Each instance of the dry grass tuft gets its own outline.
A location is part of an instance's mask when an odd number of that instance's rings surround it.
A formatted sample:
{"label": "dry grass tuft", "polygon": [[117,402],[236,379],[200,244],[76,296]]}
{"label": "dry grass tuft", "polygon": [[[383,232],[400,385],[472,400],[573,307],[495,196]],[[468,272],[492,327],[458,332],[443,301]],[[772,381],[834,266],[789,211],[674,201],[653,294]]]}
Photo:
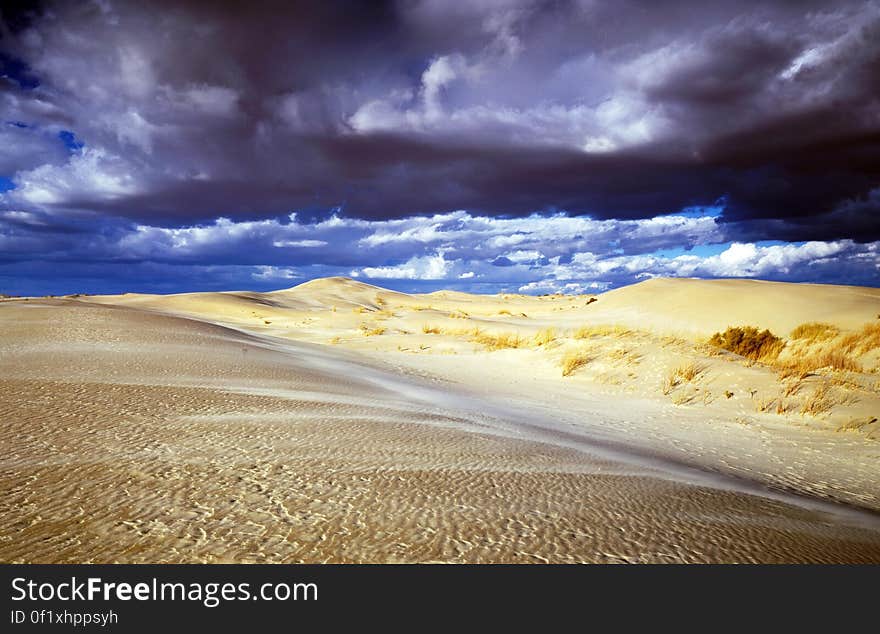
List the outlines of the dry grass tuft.
{"label": "dry grass tuft", "polygon": [[572,334],[573,339],[587,339],[595,337],[606,337],[610,336],[617,337],[622,337],[633,333],[630,329],[617,325],[594,325],[581,327]]}
{"label": "dry grass tuft", "polygon": [[488,351],[507,349],[516,349],[526,346],[526,340],[516,333],[499,333],[495,334],[478,331],[473,336],[473,341],[485,346]]}
{"label": "dry grass tuft", "polygon": [[864,354],[880,347],[880,321],[866,323],[859,331],[850,334],[844,337],[841,342],[841,347],[847,352],[859,355]]}
{"label": "dry grass tuft", "polygon": [[831,385],[838,386],[849,389],[859,389],[862,387],[861,382],[857,380],[857,375],[847,372],[842,372],[829,377]]}
{"label": "dry grass tuft", "polygon": [[543,346],[553,342],[557,337],[556,330],[553,328],[548,328],[540,331],[533,337],[533,342],[535,346]]}
{"label": "dry grass tuft", "polygon": [[796,405],[790,401],[786,402],[785,398],[782,396],[780,396],[777,401],[775,411],[776,415],[783,415],[792,410]]}
{"label": "dry grass tuft", "polygon": [[455,310],[449,313],[449,317],[455,319],[469,319],[470,315],[465,311],[458,309],[460,310]]}
{"label": "dry grass tuft", "polygon": [[[684,390],[673,395],[671,401],[676,405],[686,405],[695,402],[700,395],[700,392],[695,389],[688,390]],[[704,393],[703,395],[704,403],[711,402],[711,395]]]}
{"label": "dry grass tuft", "polygon": [[561,361],[562,375],[564,377],[572,375],[577,370],[591,362],[594,358],[591,354],[583,350],[576,351],[570,351],[563,356]]}
{"label": "dry grass tuft", "polygon": [[836,337],[840,332],[838,328],[832,324],[817,322],[808,322],[799,325],[793,330],[790,335],[793,340],[798,340],[810,344],[817,342],[825,341]]}
{"label": "dry grass tuft", "polygon": [[791,377],[797,377],[802,379],[821,369],[829,369],[833,371],[845,371],[862,372],[862,366],[838,346],[818,353],[794,357],[783,360],[777,360],[774,364],[778,371],[780,378],[785,379]]}
{"label": "dry grass tuft", "polygon": [[375,336],[384,334],[386,332],[386,328],[378,326],[370,326],[366,324],[361,324],[360,329],[364,336]]}
{"label": "dry grass tuft", "polygon": [[832,397],[829,383],[823,381],[815,388],[813,392],[804,402],[800,410],[801,414],[807,414],[817,416],[827,412],[836,404]]}
{"label": "dry grass tuft", "polygon": [[709,339],[709,343],[754,361],[770,362],[777,358],[785,345],[783,340],[766,329],[762,331],[750,326],[729,327],[722,333],[716,333]]}
{"label": "dry grass tuft", "polygon": [[755,410],[758,412],[764,413],[773,411],[779,407],[774,408],[777,402],[777,397],[769,396],[771,397],[758,397],[756,392],[752,394],[752,399],[754,403]]}
{"label": "dry grass tuft", "polygon": [[664,377],[661,388],[664,395],[668,395],[677,388],[685,383],[690,383],[697,379],[705,370],[705,366],[700,365],[693,362],[689,362],[673,369]]}
{"label": "dry grass tuft", "polygon": [[425,334],[441,334],[441,328],[437,326],[432,326],[425,323],[422,327],[422,332]]}
{"label": "dry grass tuft", "polygon": [[628,366],[641,364],[642,355],[638,354],[635,350],[630,348],[620,347],[621,348],[616,348],[611,351],[608,356],[611,360],[622,363]]}
{"label": "dry grass tuft", "polygon": [[693,362],[690,362],[674,370],[676,374],[686,381],[690,382],[696,379],[706,368]]}
{"label": "dry grass tuft", "polygon": [[795,395],[799,392],[803,385],[803,378],[798,378],[793,381],[788,381],[783,385],[782,392],[783,397],[790,397]]}
{"label": "dry grass tuft", "polygon": [[856,431],[860,432],[866,427],[877,422],[879,418],[872,416],[866,417],[868,418],[853,419],[839,426],[835,431],[841,432]]}

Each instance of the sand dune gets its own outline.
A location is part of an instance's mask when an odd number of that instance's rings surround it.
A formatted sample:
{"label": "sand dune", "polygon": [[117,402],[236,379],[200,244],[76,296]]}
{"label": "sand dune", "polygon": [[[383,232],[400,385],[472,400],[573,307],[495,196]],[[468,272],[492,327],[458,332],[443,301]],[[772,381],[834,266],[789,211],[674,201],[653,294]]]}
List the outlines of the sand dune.
{"label": "sand dune", "polygon": [[756,324],[782,334],[786,334],[803,322],[829,322],[845,328],[856,328],[867,322],[877,319],[880,312],[880,289],[863,287],[784,283],[739,279],[711,280],[661,278],[651,280],[605,293],[596,307],[602,319],[636,326],[709,334],[732,325]]}
{"label": "sand dune", "polygon": [[[737,322],[769,328],[783,336],[803,321],[830,321],[844,338],[880,314],[880,298],[874,289],[729,281],[657,280],[591,297],[477,296],[451,292],[408,295],[341,278],[330,278],[271,293],[233,292],[0,301],[0,418],[4,426],[0,479],[0,561],[371,561],[533,562],[880,561],[878,437],[869,417],[877,410],[877,349],[858,347],[859,372],[817,368],[797,385],[777,377],[777,368],[706,347],[703,336]],[[761,409],[769,396],[804,402],[826,381],[839,398],[827,411],[811,414]],[[682,363],[699,363],[699,373],[664,392],[664,381]],[[587,360],[564,377],[561,362],[574,353]],[[800,354],[802,343],[786,340],[786,354]]]}

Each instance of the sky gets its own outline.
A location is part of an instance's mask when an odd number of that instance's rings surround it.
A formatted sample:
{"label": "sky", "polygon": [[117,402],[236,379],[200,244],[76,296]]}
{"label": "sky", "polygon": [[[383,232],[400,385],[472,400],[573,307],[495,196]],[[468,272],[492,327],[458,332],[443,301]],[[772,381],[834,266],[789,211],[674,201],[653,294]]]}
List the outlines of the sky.
{"label": "sky", "polygon": [[597,292],[659,276],[755,278],[797,282],[880,285],[880,0],[742,2],[629,0],[321,2],[23,1],[5,0],[0,6],[0,293],[16,295],[278,289],[323,276],[342,275],[410,293],[447,288],[477,292]]}

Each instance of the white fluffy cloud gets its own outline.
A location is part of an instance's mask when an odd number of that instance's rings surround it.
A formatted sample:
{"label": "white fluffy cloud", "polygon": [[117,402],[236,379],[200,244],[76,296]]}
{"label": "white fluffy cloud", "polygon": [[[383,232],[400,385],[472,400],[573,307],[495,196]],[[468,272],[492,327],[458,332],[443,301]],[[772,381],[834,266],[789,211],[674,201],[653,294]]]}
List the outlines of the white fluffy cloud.
{"label": "white fluffy cloud", "polygon": [[126,160],[100,149],[86,148],[73,154],[65,164],[45,164],[30,170],[19,172],[16,176],[17,188],[0,197],[0,201],[9,205],[40,206],[51,205],[77,199],[81,195],[85,194],[96,200],[108,200],[137,193],[140,189],[135,170]]}
{"label": "white fluffy cloud", "polygon": [[405,263],[393,266],[375,267],[364,267],[356,272],[369,278],[386,279],[431,280],[444,280],[457,278],[461,279],[461,275],[453,276],[453,272],[456,268],[457,262],[446,261],[443,251],[427,256],[416,256],[411,258]]}
{"label": "white fluffy cloud", "polygon": [[561,215],[514,218],[477,217],[464,211],[396,220],[371,221],[332,216],[318,222],[302,222],[297,215],[241,222],[220,218],[208,224],[181,227],[117,224],[84,241],[79,233],[91,216],[61,218],[37,212],[9,211],[0,214],[0,240],[9,259],[22,252],[40,252],[48,262],[54,259],[93,262],[159,263],[181,267],[225,267],[236,275],[228,280],[228,287],[274,287],[319,276],[348,275],[406,290],[444,287],[493,292],[501,291],[582,293],[599,291],[656,276],[749,277],[780,280],[872,284],[880,277],[880,243],[860,244],[850,240],[773,244],[728,241],[724,224],[711,217],[667,216],[637,221],[599,220]]}

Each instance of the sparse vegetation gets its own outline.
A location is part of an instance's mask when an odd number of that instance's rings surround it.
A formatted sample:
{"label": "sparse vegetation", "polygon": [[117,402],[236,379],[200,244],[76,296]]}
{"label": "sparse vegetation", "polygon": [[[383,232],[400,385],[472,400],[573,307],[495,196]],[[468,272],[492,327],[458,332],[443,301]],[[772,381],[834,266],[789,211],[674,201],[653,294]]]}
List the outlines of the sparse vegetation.
{"label": "sparse vegetation", "polygon": [[627,365],[637,365],[641,362],[642,356],[633,349],[624,347],[620,347],[612,350],[608,355],[611,360],[626,364]]}
{"label": "sparse vegetation", "polygon": [[835,403],[832,398],[830,386],[828,383],[823,381],[817,385],[813,392],[804,402],[800,410],[802,414],[808,414],[814,416],[820,415],[830,410]]}
{"label": "sparse vegetation", "polygon": [[[694,402],[698,397],[700,393],[697,389],[693,388],[692,389],[681,391],[673,395],[671,399],[674,405],[685,405]],[[704,394],[704,404],[708,404],[706,402],[710,397]]]}
{"label": "sparse vegetation", "polygon": [[809,344],[828,340],[837,336],[840,332],[838,328],[831,324],[816,322],[807,322],[796,327],[791,333],[791,339],[802,341]]}
{"label": "sparse vegetation", "polygon": [[668,395],[678,387],[686,383],[690,383],[697,379],[705,370],[705,366],[699,365],[693,362],[689,362],[671,370],[664,378],[661,387],[663,394]]}
{"label": "sparse vegetation", "polygon": [[577,370],[591,362],[594,358],[592,354],[585,350],[569,351],[563,356],[561,361],[562,375],[564,377],[570,376]]}
{"label": "sparse vegetation", "polygon": [[778,415],[783,415],[796,408],[796,403],[791,400],[786,401],[786,398],[781,394],[776,401],[775,413]]}
{"label": "sparse vegetation", "polygon": [[753,398],[755,405],[756,411],[763,413],[770,412],[773,408],[777,401],[776,397],[761,397],[759,398]]}
{"label": "sparse vegetation", "polygon": [[840,345],[846,352],[861,355],[871,351],[880,347],[880,322],[868,322],[860,330],[843,337]]}
{"label": "sparse vegetation", "polygon": [[878,422],[878,417],[870,416],[865,418],[853,419],[839,426],[835,431],[841,432],[854,431],[861,432],[864,428],[877,422]]}
{"label": "sparse vegetation", "polygon": [[466,311],[460,310],[455,310],[450,313],[448,317],[455,319],[469,319],[469,315]]}
{"label": "sparse vegetation", "polygon": [[619,337],[627,335],[633,332],[629,329],[618,325],[594,325],[590,326],[585,326],[578,329],[572,334],[573,338],[578,339],[587,339],[595,337],[615,336]]}
{"label": "sparse vegetation", "polygon": [[361,332],[365,336],[375,336],[384,334],[386,332],[386,328],[378,326],[371,326],[363,323],[360,327]]}
{"label": "sparse vegetation", "polygon": [[798,379],[792,381],[788,381],[783,385],[782,392],[783,397],[790,397],[796,395],[800,390],[803,385],[803,380],[800,378],[796,378]]}
{"label": "sparse vegetation", "polygon": [[474,341],[485,346],[487,350],[491,351],[503,349],[514,349],[523,347],[526,342],[518,333],[499,333],[495,334],[480,331],[472,337]]}
{"label": "sparse vegetation", "polygon": [[834,348],[817,353],[794,356],[783,360],[777,360],[774,365],[778,368],[780,378],[785,379],[793,376],[801,378],[805,378],[818,370],[826,368],[833,371],[852,371],[859,372],[863,369],[860,364],[848,355],[838,346]]}
{"label": "sparse vegetation", "polygon": [[539,346],[543,346],[555,341],[557,336],[555,328],[547,328],[540,331],[535,335],[533,339],[534,345]]}
{"label": "sparse vegetation", "polygon": [[441,327],[429,325],[425,323],[422,327],[422,332],[425,334],[441,334]]}
{"label": "sparse vegetation", "polygon": [[777,358],[785,345],[783,340],[766,329],[762,331],[750,326],[729,327],[722,333],[716,333],[709,339],[709,343],[754,361],[769,362]]}
{"label": "sparse vegetation", "polygon": [[696,379],[704,371],[704,367],[693,362],[689,362],[675,370],[675,373],[685,381],[690,382]]}

